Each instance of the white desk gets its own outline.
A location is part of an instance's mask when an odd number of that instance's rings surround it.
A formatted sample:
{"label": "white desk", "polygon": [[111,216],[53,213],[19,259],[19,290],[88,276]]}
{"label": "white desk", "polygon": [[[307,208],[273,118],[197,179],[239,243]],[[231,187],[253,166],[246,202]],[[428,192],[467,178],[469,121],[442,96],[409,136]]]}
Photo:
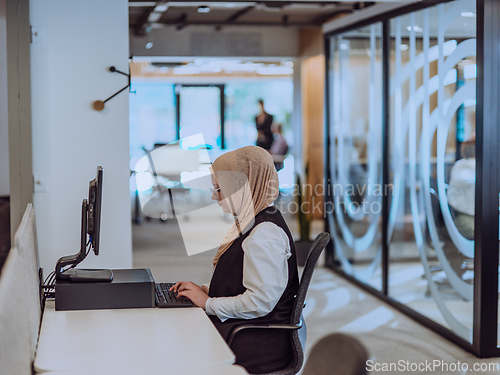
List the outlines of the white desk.
{"label": "white desk", "polygon": [[61,371],[85,371],[90,372],[112,370],[136,370],[148,368],[162,368],[162,374],[167,374],[168,367],[164,367],[164,362],[168,360],[175,366],[207,366],[224,364],[229,365],[235,362],[234,355],[206,315],[204,311],[198,308],[182,308],[162,309],[156,308],[72,311],[55,311],[54,302],[48,301],[45,308],[34,367],[37,372]]}
{"label": "white desk", "polygon": [[[210,365],[206,366],[180,366],[172,369],[172,374],[179,375],[248,375],[245,369],[237,365]],[[156,368],[152,367],[150,368],[143,368],[140,373],[135,369],[103,370],[81,371],[46,372],[44,375],[146,375],[163,375],[168,374],[165,367]]]}

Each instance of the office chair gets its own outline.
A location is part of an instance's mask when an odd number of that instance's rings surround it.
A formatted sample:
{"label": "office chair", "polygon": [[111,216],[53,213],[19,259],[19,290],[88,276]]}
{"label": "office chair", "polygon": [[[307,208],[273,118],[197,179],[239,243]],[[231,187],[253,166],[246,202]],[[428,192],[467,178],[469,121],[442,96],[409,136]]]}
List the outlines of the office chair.
{"label": "office chair", "polygon": [[230,347],[235,336],[244,329],[283,329],[292,331],[290,335],[293,355],[293,359],[286,368],[266,375],[293,375],[300,371],[304,358],[304,350],[307,333],[305,322],[301,312],[305,306],[305,299],[315,266],[320,255],[330,240],[330,235],[324,231],[317,236],[311,245],[301,278],[298,291],[295,299],[289,324],[246,324],[236,327],[229,336],[228,341]]}
{"label": "office chair", "polygon": [[329,375],[333,373],[336,375],[363,375],[367,374],[366,363],[369,358],[368,352],[364,345],[357,339],[353,336],[341,333],[334,333],[324,337],[313,346],[303,370],[302,375]]}

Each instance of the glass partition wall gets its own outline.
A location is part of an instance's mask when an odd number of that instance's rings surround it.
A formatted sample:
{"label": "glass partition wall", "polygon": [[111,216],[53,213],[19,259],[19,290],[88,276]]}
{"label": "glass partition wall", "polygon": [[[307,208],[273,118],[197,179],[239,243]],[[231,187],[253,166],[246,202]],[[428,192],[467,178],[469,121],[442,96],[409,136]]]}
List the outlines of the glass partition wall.
{"label": "glass partition wall", "polygon": [[[390,182],[395,187],[389,203],[389,257],[391,265],[389,272],[389,295],[395,299],[453,331],[468,342],[472,341],[475,183],[476,168],[474,147],[475,137],[476,35],[475,20],[461,15],[466,9],[475,15],[475,4],[469,0],[443,4],[395,18],[390,21],[390,120],[389,124]],[[408,262],[400,262],[407,257]]]}
{"label": "glass partition wall", "polygon": [[[498,237],[498,152],[488,134],[498,138],[495,121],[483,121],[487,109],[483,101],[485,76],[481,81],[481,49],[487,45],[479,36],[483,36],[485,7],[500,8],[492,1],[458,0],[454,1],[426,1],[403,8],[387,17],[379,16],[326,35],[327,70],[327,129],[326,176],[330,185],[326,225],[332,235],[333,245],[330,251],[331,267],[465,348],[480,356],[499,356],[496,331],[485,328],[489,321],[498,323],[498,252],[487,250],[484,239],[499,245],[490,236]],[[487,217],[496,207],[495,225],[485,226]],[[485,202],[485,194],[495,195],[496,199]],[[498,111],[493,102],[488,111]],[[480,211],[474,206],[482,202]]]}
{"label": "glass partition wall", "polygon": [[335,256],[345,272],[379,290],[382,286],[381,263],[381,241],[382,177],[381,159],[382,146],[381,139],[382,119],[382,23],[376,23],[364,28],[338,35],[330,39],[330,48],[332,52],[330,71],[332,110],[330,114],[331,133],[330,164],[330,171],[334,184],[329,187],[334,200],[328,212],[332,217],[329,228],[336,251]]}

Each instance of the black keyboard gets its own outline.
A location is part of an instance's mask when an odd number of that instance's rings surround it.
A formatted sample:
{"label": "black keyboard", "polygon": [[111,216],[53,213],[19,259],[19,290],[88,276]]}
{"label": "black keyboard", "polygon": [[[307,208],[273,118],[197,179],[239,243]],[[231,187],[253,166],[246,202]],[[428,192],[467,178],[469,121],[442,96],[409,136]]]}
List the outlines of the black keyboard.
{"label": "black keyboard", "polygon": [[188,298],[181,296],[177,296],[176,292],[168,290],[176,283],[155,283],[155,299],[157,307],[190,307],[194,305]]}

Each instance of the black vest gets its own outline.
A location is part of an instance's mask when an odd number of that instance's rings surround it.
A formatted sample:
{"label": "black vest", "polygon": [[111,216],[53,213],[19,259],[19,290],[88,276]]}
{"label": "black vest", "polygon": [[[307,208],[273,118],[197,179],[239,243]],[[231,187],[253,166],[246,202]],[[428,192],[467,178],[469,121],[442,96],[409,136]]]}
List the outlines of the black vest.
{"label": "black vest", "polygon": [[[220,258],[211,279],[209,293],[209,297],[228,297],[240,295],[247,290],[243,285],[243,263],[244,253],[241,245],[256,225],[265,222],[272,222],[284,230],[288,237],[292,254],[288,260],[288,282],[284,292],[273,310],[265,316],[254,319],[229,319],[222,322],[215,316],[210,316],[212,321],[226,341],[231,331],[239,325],[249,323],[289,323],[292,309],[299,285],[295,250],[292,236],[280,212],[275,206],[270,206],[256,215],[254,225],[234,242],[231,246]],[[284,368],[292,360],[292,355],[289,332],[282,330],[260,330],[255,329],[243,331],[238,334],[230,347],[236,355],[236,363],[241,365],[251,373],[261,373],[270,372]]]}

